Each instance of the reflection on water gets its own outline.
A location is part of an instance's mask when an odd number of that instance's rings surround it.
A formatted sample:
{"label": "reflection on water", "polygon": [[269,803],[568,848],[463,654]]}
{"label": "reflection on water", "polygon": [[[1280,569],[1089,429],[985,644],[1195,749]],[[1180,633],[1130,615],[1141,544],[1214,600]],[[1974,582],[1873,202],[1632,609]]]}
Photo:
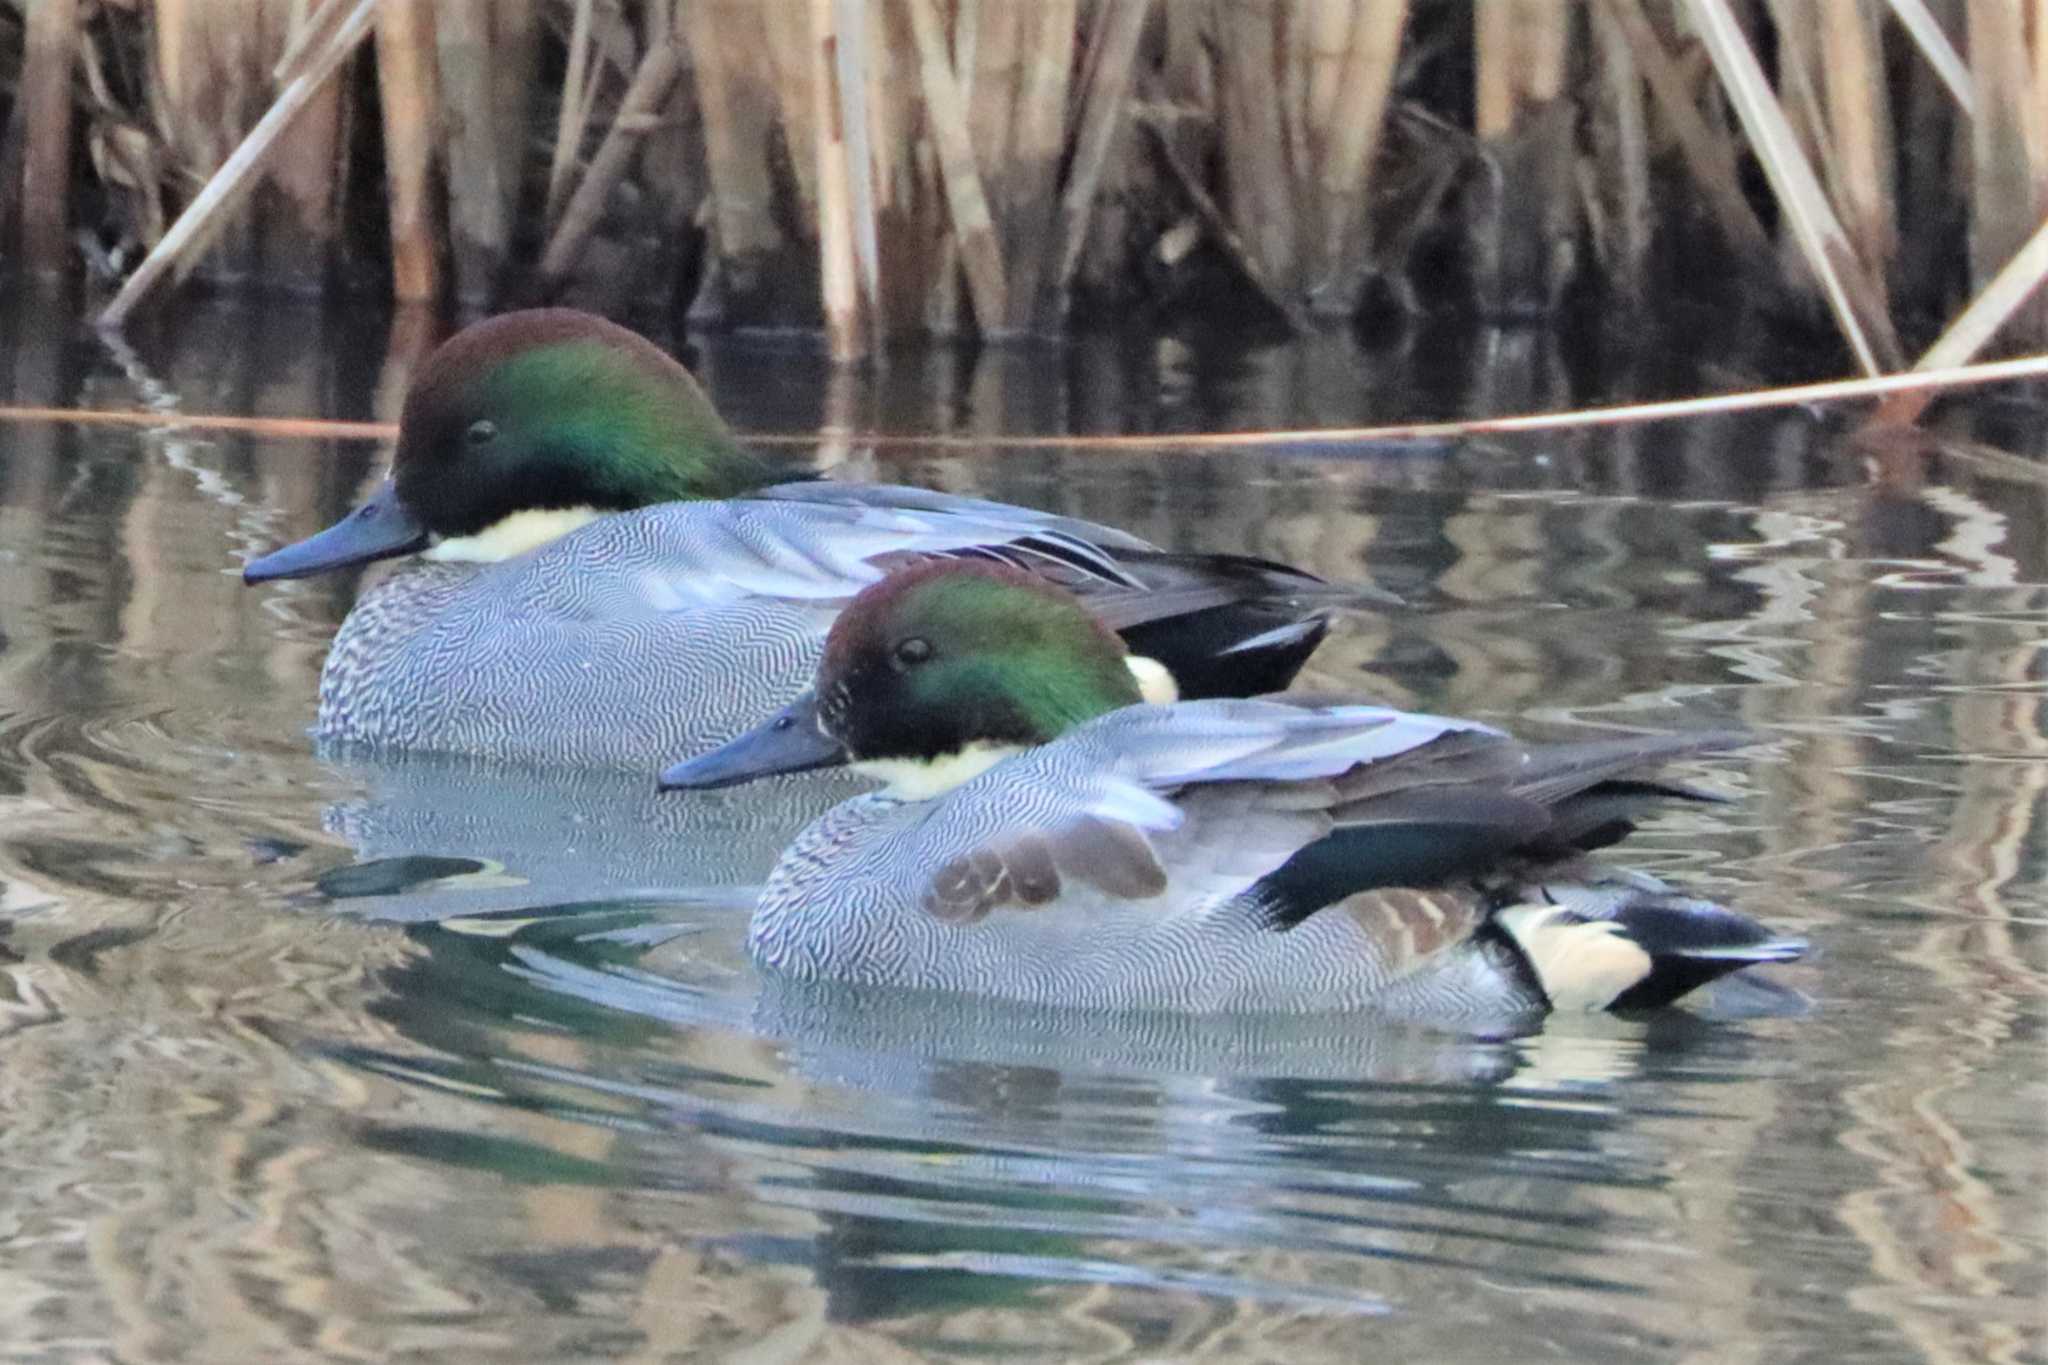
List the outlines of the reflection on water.
{"label": "reflection on water", "polygon": [[[313,755],[305,736],[321,654],[353,585],[239,586],[239,559],[333,518],[377,467],[374,447],[27,426],[0,432],[0,1173],[0,1342],[49,1359],[604,1358],[1474,1359],[1539,1352],[1621,1359],[2024,1359],[2043,1334],[2043,788],[2040,646],[2048,588],[2041,407],[2012,394],[1979,400],[1932,457],[1866,456],[1809,414],[1444,448],[1158,458],[1063,451],[948,456],[827,446],[826,456],[868,472],[1106,518],[1172,544],[1255,552],[1394,587],[1418,609],[1346,621],[1309,681],[1534,728],[1752,726],[1764,743],[1713,774],[1740,802],[1671,816],[1632,843],[1635,859],[1817,942],[1818,960],[1781,974],[1811,1001],[1803,1014],[1740,995],[1651,1022],[1563,1021],[1528,1039],[1478,1042],[1353,1020],[1082,1018],[968,1001],[768,986],[743,961],[746,891],[815,790],[797,782],[703,801],[657,800],[639,781]],[[1281,425],[1559,404],[1594,394],[1527,337],[1445,366],[1337,342],[1227,359],[1168,342],[893,366],[869,388],[830,384],[803,358],[727,349],[702,357],[714,393],[746,428],[1098,429]],[[382,348],[288,315],[197,313],[125,371],[29,314],[2,319],[14,399],[361,416],[390,405],[419,343]]]}

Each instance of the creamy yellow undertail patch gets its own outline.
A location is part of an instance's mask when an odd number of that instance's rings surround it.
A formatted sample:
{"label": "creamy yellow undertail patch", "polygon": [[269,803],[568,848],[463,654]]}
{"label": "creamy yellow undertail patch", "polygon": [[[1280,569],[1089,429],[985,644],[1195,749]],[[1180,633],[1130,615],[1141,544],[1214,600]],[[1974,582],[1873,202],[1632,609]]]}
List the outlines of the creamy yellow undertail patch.
{"label": "creamy yellow undertail patch", "polygon": [[1495,920],[1514,940],[1532,966],[1543,989],[1557,1011],[1595,1011],[1606,1009],[1620,994],[1651,974],[1651,955],[1627,937],[1621,925],[1611,921],[1575,921],[1564,908],[1551,906],[1518,906],[1499,912]]}

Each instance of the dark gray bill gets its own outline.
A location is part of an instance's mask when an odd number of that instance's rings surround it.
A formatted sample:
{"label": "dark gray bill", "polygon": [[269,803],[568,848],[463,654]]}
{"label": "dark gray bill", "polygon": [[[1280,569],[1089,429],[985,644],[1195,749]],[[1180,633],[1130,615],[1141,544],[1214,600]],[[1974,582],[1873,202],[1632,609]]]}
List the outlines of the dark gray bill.
{"label": "dark gray bill", "polygon": [[843,747],[818,728],[815,694],[807,692],[765,722],[710,752],[667,768],[659,777],[658,790],[707,790],[731,786],[764,777],[843,765],[850,759]]}
{"label": "dark gray bill", "polygon": [[421,550],[428,544],[428,531],[398,498],[393,484],[388,479],[370,498],[337,523],[308,538],[248,562],[243,570],[245,584],[306,576]]}

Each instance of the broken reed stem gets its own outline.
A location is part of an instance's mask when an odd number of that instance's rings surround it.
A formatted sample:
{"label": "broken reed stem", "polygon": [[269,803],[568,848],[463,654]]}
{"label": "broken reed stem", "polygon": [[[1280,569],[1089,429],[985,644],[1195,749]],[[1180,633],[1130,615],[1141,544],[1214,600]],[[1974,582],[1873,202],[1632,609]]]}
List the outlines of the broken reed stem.
{"label": "broken reed stem", "polygon": [[1007,294],[1003,256],[972,145],[967,114],[947,58],[944,38],[932,0],[903,0],[910,16],[922,87],[952,224],[979,329],[986,335],[1005,326]]}
{"label": "broken reed stem", "polygon": [[78,0],[36,0],[28,6],[22,81],[15,117],[23,121],[25,138],[21,183],[21,234],[24,255],[30,269],[40,274],[57,274],[67,266],[71,252],[68,234],[73,116],[72,78],[77,58],[80,34]]}
{"label": "broken reed stem", "polygon": [[563,212],[558,226],[545,251],[538,271],[544,284],[559,284],[572,267],[589,235],[601,219],[608,196],[624,174],[642,136],[655,126],[660,111],[681,72],[681,58],[674,41],[661,40],[647,53],[628,88],[615,119]]}
{"label": "broken reed stem", "polygon": [[[1915,372],[1945,371],[1970,361],[2036,293],[2048,277],[2048,220],[2044,220],[2025,244],[1914,365]],[[1873,424],[1907,425],[1916,421],[1935,395],[1929,390],[1913,390],[1887,399],[1872,420]]]}
{"label": "broken reed stem", "polygon": [[266,113],[174,223],[96,320],[101,327],[118,328],[164,273],[182,261],[189,250],[251,191],[279,139],[370,31],[380,0],[358,0],[319,55],[300,76],[287,85]]}

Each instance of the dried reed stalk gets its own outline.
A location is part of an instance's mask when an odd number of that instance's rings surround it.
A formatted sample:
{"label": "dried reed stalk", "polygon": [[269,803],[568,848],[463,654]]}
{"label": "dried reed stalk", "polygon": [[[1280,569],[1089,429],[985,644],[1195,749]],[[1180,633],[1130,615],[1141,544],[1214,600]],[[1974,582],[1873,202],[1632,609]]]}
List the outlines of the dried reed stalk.
{"label": "dried reed stalk", "polygon": [[595,92],[599,83],[591,69],[594,46],[592,31],[595,0],[574,0],[571,28],[567,43],[567,59],[560,99],[554,147],[550,160],[544,222],[551,229],[557,224],[569,186],[570,174],[587,130]]}
{"label": "dried reed stalk", "polygon": [[765,57],[773,78],[791,175],[797,195],[799,221],[816,222],[818,210],[818,165],[815,155],[818,108],[813,76],[816,38],[811,4],[783,0],[761,6]]}
{"label": "dried reed stalk", "polygon": [[1771,240],[1741,190],[1733,146],[1708,125],[1694,100],[1688,83],[1640,7],[1627,0],[1600,0],[1603,16],[1619,28],[1643,74],[1659,112],[1678,145],[1680,154],[1732,248],[1749,260],[1767,259],[1771,251]]}
{"label": "dried reed stalk", "polygon": [[759,10],[748,0],[694,0],[681,10],[695,64],[717,248],[729,278],[743,262],[745,271],[782,242],[772,213],[774,192],[767,149],[775,113],[754,64],[763,44]]}
{"label": "dried reed stalk", "polygon": [[[1891,9],[1964,114],[1974,115],[1975,89],[1967,68],[1938,21],[1927,6],[1927,0],[1887,0]],[[2048,109],[2043,109],[2043,116],[2048,118]]]}
{"label": "dried reed stalk", "polygon": [[1562,95],[1572,9],[1546,0],[1489,0],[1474,8],[1475,70],[1475,132],[1483,139],[1503,136],[1514,127],[1524,106],[1544,104]]}
{"label": "dried reed stalk", "polygon": [[919,60],[919,75],[952,223],[978,326],[985,334],[1001,329],[1006,323],[1006,286],[1003,254],[977,164],[967,110],[954,79],[939,21],[931,0],[905,0]]}
{"label": "dried reed stalk", "polygon": [[1612,202],[1608,231],[1598,237],[1605,244],[1608,267],[1628,295],[1641,295],[1652,229],[1648,130],[1643,81],[1629,41],[1610,6],[1595,7],[1591,14],[1608,117],[1601,125],[1601,164],[1610,174]]}
{"label": "dried reed stalk", "polygon": [[1233,226],[1177,152],[1170,132],[1152,119],[1140,121],[1152,138],[1158,157],[1180,189],[1213,245],[1221,252],[1258,295],[1265,300],[1292,331],[1303,335],[1312,330],[1294,295],[1267,277],[1261,262],[1236,233]]}
{"label": "dried reed stalk", "polygon": [[1900,350],[1876,287],[1862,269],[1760,67],[1725,0],[1683,0],[1688,14],[1705,44],[1754,149],[1791,224],[1803,255],[1822,284],[1829,304],[1861,368],[1873,375],[1901,364]]}
{"label": "dried reed stalk", "polygon": [[[1006,0],[960,0],[962,9],[976,11],[969,27],[974,39],[970,51],[972,76],[966,86],[973,92],[968,112],[972,151],[993,205],[1002,203],[1001,184],[1010,159],[1018,91],[1023,79],[1024,30],[1029,7]],[[983,325],[997,325],[991,319]]]}
{"label": "dried reed stalk", "polygon": [[[667,248],[653,258],[657,277],[649,280],[650,289],[672,297],[683,271],[701,267],[706,261],[692,261],[696,222],[708,196],[700,108],[688,61],[689,48],[680,19],[678,0],[648,0],[642,8],[640,31],[645,48],[664,42],[675,44],[684,69],[660,115],[661,128],[640,142],[636,181],[648,196],[654,241]],[[629,29],[620,17],[600,30],[613,39],[623,40]],[[715,258],[715,251],[704,251],[705,258]]]}
{"label": "dried reed stalk", "polygon": [[1878,15],[1860,0],[1823,0],[1820,9],[1820,52],[1827,122],[1832,152],[1838,163],[1839,202],[1845,227],[1874,286],[1880,288],[1896,250],[1892,193],[1893,148],[1884,69],[1877,28]]}
{"label": "dried reed stalk", "polygon": [[1235,235],[1258,265],[1260,276],[1275,290],[1293,296],[1300,284],[1299,244],[1292,180],[1280,107],[1274,93],[1279,74],[1275,0],[1217,0],[1214,16],[1218,37],[1222,127],[1230,220]]}
{"label": "dried reed stalk", "polygon": [[1010,170],[1004,181],[1000,214],[1008,273],[1008,326],[1018,329],[1030,328],[1039,309],[1038,295],[1052,245],[1051,216],[1057,204],[1055,188],[1066,143],[1067,92],[1073,67],[1077,12],[1076,0],[1036,0],[1027,20],[1024,77],[1019,90]]}
{"label": "dried reed stalk", "polygon": [[649,51],[632,79],[615,119],[562,212],[560,223],[546,246],[538,273],[546,286],[558,285],[573,267],[588,236],[602,218],[607,198],[621,179],[643,136],[654,126],[658,114],[681,71],[681,56],[674,41],[661,41]]}
{"label": "dried reed stalk", "polygon": [[376,44],[388,201],[393,294],[396,301],[424,303],[437,300],[441,292],[442,205],[434,193],[433,168],[438,107],[432,0],[383,0],[376,21]]}
{"label": "dried reed stalk", "polygon": [[[147,13],[158,78],[148,86],[159,134],[167,148],[175,178],[200,183],[218,171],[272,93],[268,65],[283,47],[271,24],[283,0],[162,0]],[[258,238],[252,217],[238,213],[208,222],[205,239],[178,270],[200,266],[223,279],[244,283],[254,274]]]}
{"label": "dried reed stalk", "polygon": [[1475,128],[1483,144],[1483,192],[1471,198],[1466,235],[1473,255],[1473,285],[1481,309],[1492,314],[1554,310],[1575,268],[1580,208],[1576,179],[1575,116],[1561,97],[1567,56],[1580,9],[1536,0],[1500,0],[1475,8]]}
{"label": "dried reed stalk", "polygon": [[838,38],[830,53],[834,62],[833,93],[835,97],[855,255],[867,315],[871,324],[880,290],[879,249],[876,234],[873,139],[868,100],[868,42],[870,18],[865,0],[835,0]]}
{"label": "dried reed stalk", "polygon": [[68,237],[73,112],[72,83],[80,37],[78,0],[38,0],[28,8],[22,81],[16,116],[24,130],[21,194],[23,254],[31,271],[55,275],[66,267],[72,250]]}
{"label": "dried reed stalk", "polygon": [[[346,82],[334,81],[321,86],[297,121],[281,136],[266,187],[258,192],[265,274],[269,282],[311,293],[323,287],[338,239],[339,216],[335,210],[345,175],[348,148],[344,144]],[[277,79],[286,82],[314,58],[348,7],[339,0],[326,0],[315,13],[294,5],[286,52],[277,69]]]}
{"label": "dried reed stalk", "polygon": [[[1312,78],[1310,138],[1318,157],[1315,176],[1322,226],[1315,264],[1317,282],[1314,294],[1319,308],[1347,316],[1356,308],[1369,243],[1356,225],[1361,223],[1391,94],[1408,13],[1407,0],[1354,0],[1335,88],[1320,92]],[[1342,10],[1346,6],[1324,2],[1324,8]]]}
{"label": "dried reed stalk", "polygon": [[101,326],[117,328],[164,274],[202,246],[208,233],[226,219],[254,186],[281,137],[369,33],[380,0],[357,0],[314,60],[280,92],[273,105],[180,216],[96,320]]}
{"label": "dried reed stalk", "polygon": [[492,67],[494,58],[489,0],[435,0],[438,87],[441,92],[452,256],[457,293],[477,302],[489,297],[510,246],[512,190],[502,180],[503,161],[497,145],[499,131]]}
{"label": "dried reed stalk", "polygon": [[840,78],[837,56],[841,39],[838,0],[810,0],[812,32],[810,84],[814,99],[814,149],[818,192],[821,289],[830,356],[844,365],[863,357],[867,350],[855,256],[852,210],[849,200],[847,155],[838,86]]}
{"label": "dried reed stalk", "polygon": [[1090,217],[1109,153],[1123,120],[1139,44],[1152,0],[1104,0],[1087,76],[1073,160],[1060,201],[1057,263],[1052,288],[1038,322],[1049,329],[1065,318],[1070,302],[1070,291],[1087,239]]}
{"label": "dried reed stalk", "polygon": [[[2048,128],[2040,127],[2025,32],[2026,13],[2014,0],[1967,0],[1968,46],[1979,99],[1971,128],[1969,249],[1973,282],[1981,289],[2027,239],[2048,209]],[[2028,309],[2014,321],[2016,332],[2030,339],[2048,338],[2048,308]]]}

